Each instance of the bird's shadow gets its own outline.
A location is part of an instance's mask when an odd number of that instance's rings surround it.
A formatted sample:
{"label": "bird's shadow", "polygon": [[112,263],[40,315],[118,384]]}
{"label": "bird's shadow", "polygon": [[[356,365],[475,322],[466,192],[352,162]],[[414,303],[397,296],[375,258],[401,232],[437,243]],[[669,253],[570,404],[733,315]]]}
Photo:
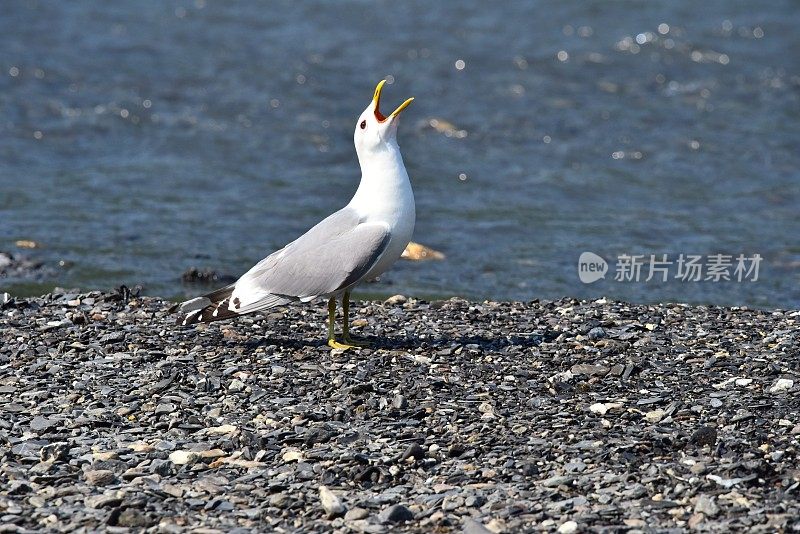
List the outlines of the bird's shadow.
{"label": "bird's shadow", "polygon": [[[508,335],[486,336],[480,335],[425,337],[410,335],[399,337],[392,337],[371,335],[358,337],[355,341],[368,343],[367,348],[373,350],[398,351],[405,351],[417,349],[438,350],[455,346],[467,346],[471,345],[484,352],[501,350],[506,347],[513,346],[524,348],[536,347],[543,342],[551,341],[559,336],[557,332],[545,331],[524,335]],[[312,349],[330,350],[324,339],[310,343],[298,337],[273,333],[269,335],[244,341],[233,341],[234,344],[239,345],[246,349],[254,349],[260,346],[276,345],[282,348],[295,350]]]}

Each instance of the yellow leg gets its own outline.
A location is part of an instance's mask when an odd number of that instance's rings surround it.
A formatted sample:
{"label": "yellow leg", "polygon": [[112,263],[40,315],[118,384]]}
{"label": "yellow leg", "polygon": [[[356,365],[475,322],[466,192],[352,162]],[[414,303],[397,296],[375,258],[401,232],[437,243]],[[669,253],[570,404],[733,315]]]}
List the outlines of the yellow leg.
{"label": "yellow leg", "polygon": [[[340,343],[335,339],[334,328],[336,308],[336,301],[335,297],[330,297],[328,304],[328,336],[327,343],[331,348],[338,349],[345,349],[354,348],[354,346],[344,343]],[[345,308],[345,314],[347,309]]]}
{"label": "yellow leg", "polygon": [[355,347],[368,347],[371,345],[364,340],[358,341],[351,338],[349,331],[350,324],[349,317],[349,302],[350,292],[346,290],[343,295],[343,299],[342,303],[344,316],[343,331],[343,340],[348,344]]}

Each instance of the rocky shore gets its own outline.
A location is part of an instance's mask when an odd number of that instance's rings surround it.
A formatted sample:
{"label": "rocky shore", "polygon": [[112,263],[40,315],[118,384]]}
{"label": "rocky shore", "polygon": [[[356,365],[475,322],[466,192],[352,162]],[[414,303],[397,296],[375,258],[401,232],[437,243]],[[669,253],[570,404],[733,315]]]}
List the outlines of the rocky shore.
{"label": "rocky shore", "polygon": [[501,302],[419,301],[402,297],[354,304],[354,331],[375,344],[370,350],[332,351],[324,344],[325,308],[323,304],[277,309],[270,313],[189,329],[174,326],[165,301],[120,292],[57,293],[34,299],[0,298],[0,532],[58,531],[243,532],[280,531],[389,532],[678,532],[686,530],[771,532],[800,530],[798,447],[800,438],[800,312],[676,305],[634,305],[610,301]]}

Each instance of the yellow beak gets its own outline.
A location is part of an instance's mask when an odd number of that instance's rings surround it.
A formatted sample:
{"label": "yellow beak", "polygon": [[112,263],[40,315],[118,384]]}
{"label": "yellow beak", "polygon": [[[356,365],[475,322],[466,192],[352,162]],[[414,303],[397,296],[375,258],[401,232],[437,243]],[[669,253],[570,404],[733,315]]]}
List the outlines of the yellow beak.
{"label": "yellow beak", "polygon": [[[386,80],[381,80],[376,87],[373,98],[375,116],[379,123],[387,120],[387,117],[381,113],[379,109],[380,100],[382,89],[386,82]],[[388,118],[393,118],[405,109],[414,99],[413,97],[406,100],[388,116]]]}

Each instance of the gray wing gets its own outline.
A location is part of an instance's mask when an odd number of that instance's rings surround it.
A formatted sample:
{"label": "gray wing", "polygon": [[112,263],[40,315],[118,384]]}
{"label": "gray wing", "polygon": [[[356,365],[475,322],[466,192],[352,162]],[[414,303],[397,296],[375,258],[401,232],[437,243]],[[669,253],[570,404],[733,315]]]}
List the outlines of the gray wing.
{"label": "gray wing", "polygon": [[320,296],[345,288],[360,280],[376,262],[387,246],[390,236],[388,225],[381,223],[362,223],[357,213],[349,208],[344,208],[323,220],[295,241],[261,261],[241,277],[235,284],[228,307],[231,311],[240,314],[287,303],[295,300],[308,301]]}

